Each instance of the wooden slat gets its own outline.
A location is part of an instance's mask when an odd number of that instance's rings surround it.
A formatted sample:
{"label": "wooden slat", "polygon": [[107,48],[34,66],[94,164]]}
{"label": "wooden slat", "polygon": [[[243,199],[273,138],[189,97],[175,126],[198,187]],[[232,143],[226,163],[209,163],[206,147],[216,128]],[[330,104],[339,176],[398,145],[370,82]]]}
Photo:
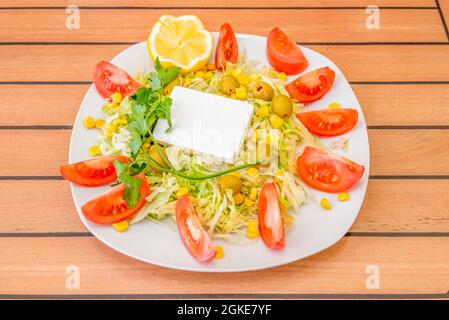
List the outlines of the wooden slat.
{"label": "wooden slat", "polygon": [[449,110],[449,85],[432,85],[354,85],[352,86],[362,107],[366,121],[369,126],[382,125],[445,125],[449,124],[449,113],[442,110]]}
{"label": "wooden slat", "polygon": [[[449,195],[446,191],[449,187],[449,180],[426,180],[422,181],[410,180],[370,180],[366,197],[361,211],[357,220],[350,231],[355,232],[449,232]],[[0,225],[0,233],[35,233],[64,232],[87,232],[86,228],[82,224],[74,207],[68,182],[64,181],[0,181],[0,194],[5,195],[0,203],[0,212],[6,213],[9,219],[4,219]]]}
{"label": "wooden slat", "polygon": [[[362,106],[368,126],[383,125],[447,125],[449,121],[449,113],[441,111],[449,108],[449,84],[438,85],[352,85]],[[1,85],[0,94],[4,102],[0,107],[0,126],[35,125],[72,125],[83,97],[89,85]],[[17,99],[17,97],[26,97],[26,99]]]}
{"label": "wooden slat", "polygon": [[[395,42],[413,42],[446,41],[446,36],[437,10],[386,10],[381,13],[382,25],[379,30],[371,30],[366,28],[365,21],[367,17],[364,9],[334,10],[322,10],[318,9],[308,10],[276,10],[266,9],[262,10],[242,9],[238,10],[218,9],[201,10],[193,9],[173,9],[162,12],[175,15],[193,14],[198,16],[209,30],[219,30],[221,24],[225,21],[229,22],[236,32],[265,35],[274,27],[278,26],[295,41],[304,42],[366,42],[372,41]],[[145,9],[137,10],[81,10],[81,26],[79,30],[69,30],[64,27],[67,16],[65,10],[11,10],[0,10],[0,42],[46,41],[69,42],[87,41],[106,42],[138,42],[146,39],[151,28],[161,14],[160,10]],[[132,23],[124,23],[130,16],[134,17]],[[254,23],[254,21],[263,21],[264,23]],[[298,16],[302,18],[298,24]]]}
{"label": "wooden slat", "polygon": [[[335,46],[319,45],[312,48],[326,55],[340,67],[350,81],[449,81],[449,46],[439,46],[435,45],[423,46],[417,45],[399,46],[395,45],[373,46],[365,45],[343,46]],[[61,46],[45,45],[27,46],[12,45],[3,47],[0,51],[0,68],[3,72],[0,76],[0,82],[11,81],[91,81],[94,66],[101,59],[110,59],[128,46],[123,45]],[[37,58],[40,63],[35,63]]]}
{"label": "wooden slat", "polygon": [[[438,2],[442,13],[444,22],[446,25],[446,30],[448,30],[449,28],[449,1],[447,0],[439,0],[439,2]],[[449,39],[449,33],[447,36],[448,36]]]}
{"label": "wooden slat", "polygon": [[[314,0],[276,0],[274,3],[273,0],[230,0],[226,1],[218,0],[192,0],[187,2],[182,0],[167,0],[162,2],[158,0],[97,0],[93,1],[89,0],[77,0],[76,5],[83,7],[140,7],[159,7],[163,8],[176,7],[267,7],[342,7],[346,6],[355,7],[365,7],[373,4],[373,1],[367,0],[323,0],[318,3]],[[2,7],[53,7],[70,5],[72,2],[64,0],[36,0],[31,3],[27,0],[4,0],[1,4]],[[406,0],[378,0],[374,3],[380,7],[435,7],[434,0],[416,0],[412,1]]]}
{"label": "wooden slat", "polygon": [[[446,149],[449,144],[449,130],[369,130],[369,136],[371,148],[371,175],[449,175],[449,154]],[[22,176],[59,175],[59,165],[67,163],[70,130],[9,130],[0,130],[0,176]],[[86,159],[88,154],[86,149]]]}
{"label": "wooden slat", "polygon": [[[18,294],[130,294],[134,293],[145,294],[202,294],[277,293],[360,293],[369,294],[389,293],[442,294],[447,292],[449,272],[449,256],[447,252],[448,238],[364,238],[350,237],[344,239],[326,251],[301,261],[270,270],[234,274],[192,273],[164,269],[140,262],[124,256],[106,247],[94,238],[0,238],[0,249],[2,253],[0,260],[0,294]],[[80,269],[80,290],[65,289],[66,277],[65,270],[68,265],[77,265]],[[366,290],[365,283],[367,275],[365,271],[368,265],[377,265],[380,270],[380,290]]]}

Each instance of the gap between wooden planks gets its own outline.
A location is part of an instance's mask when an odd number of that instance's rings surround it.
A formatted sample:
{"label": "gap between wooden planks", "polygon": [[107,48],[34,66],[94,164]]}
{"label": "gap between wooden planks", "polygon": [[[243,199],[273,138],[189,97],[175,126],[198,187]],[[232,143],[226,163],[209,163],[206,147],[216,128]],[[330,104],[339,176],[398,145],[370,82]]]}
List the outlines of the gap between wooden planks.
{"label": "gap between wooden planks", "polygon": [[[449,185],[449,180],[370,180],[365,200],[360,213],[350,232],[449,232],[449,196],[447,192]],[[69,183],[65,181],[43,180],[44,181],[29,180],[27,181],[0,181],[0,194],[5,195],[0,205],[0,211],[8,215],[8,219],[4,219],[0,227],[0,236],[8,234],[26,234],[31,236],[35,233],[59,233],[88,232],[82,224],[75,209],[72,198]],[[334,196],[330,196],[330,200],[340,207],[346,204],[337,203]],[[317,214],[332,214],[332,212],[317,212]]]}
{"label": "gap between wooden planks", "polygon": [[[260,0],[256,1],[252,0],[230,0],[226,1],[218,0],[191,0],[187,2],[183,0],[166,0],[162,2],[158,0],[130,0],[126,1],[120,0],[77,0],[77,5],[81,7],[159,7],[167,8],[174,7],[271,7],[281,8],[298,7],[319,7],[323,8],[332,7],[365,7],[373,3],[369,0],[322,0],[318,2],[315,0]],[[31,3],[27,0],[3,0],[1,6],[4,7],[64,7],[68,4],[66,0],[36,0]],[[376,0],[376,5],[380,7],[435,7],[435,0]]]}
{"label": "gap between wooden planks", "polygon": [[[449,287],[449,255],[447,255],[448,238],[372,238],[346,237],[330,248],[321,253],[300,261],[272,269],[247,273],[227,274],[197,273],[169,270],[134,260],[112,250],[93,238],[0,238],[0,294],[124,294],[128,293],[175,294],[185,293],[194,294],[205,293],[209,294],[278,293],[370,293],[388,293],[393,294],[406,293],[425,294],[446,293]],[[65,288],[66,275],[65,270],[68,265],[75,265],[80,268],[80,290],[69,290]],[[380,271],[380,290],[366,290],[365,283],[367,275],[365,271],[368,265],[377,265]]]}
{"label": "gap between wooden planks", "polygon": [[[397,130],[368,130],[371,149],[371,165],[370,174],[375,176],[382,175],[449,175],[449,154],[446,149],[449,144],[449,130],[415,130],[399,129]],[[9,130],[0,130],[0,176],[54,176],[59,175],[59,166],[68,162],[68,152],[71,130]],[[87,150],[84,158],[89,158]]]}
{"label": "gap between wooden planks", "polygon": [[[300,10],[294,9],[284,10],[262,9],[258,10],[248,9],[233,10],[229,9],[211,9],[207,10],[189,9],[178,9],[156,10],[152,9],[130,10],[80,10],[81,25],[79,30],[70,30],[65,27],[67,16],[66,10],[24,10],[10,9],[0,11],[0,42],[100,42],[138,42],[146,39],[152,26],[161,14],[183,15],[188,14],[197,15],[203,22],[208,30],[217,31],[224,22],[230,22],[235,32],[255,34],[266,36],[271,29],[278,26],[294,41],[305,42],[445,42],[447,38],[437,9],[433,10],[406,9],[400,10],[382,10],[381,15],[381,29],[371,30],[366,27],[367,14],[364,9],[330,10]],[[122,23],[129,20],[132,16],[132,22]]]}
{"label": "gap between wooden planks", "polygon": [[[442,81],[449,82],[449,46],[431,45],[424,46],[418,45],[384,45],[380,46],[360,45],[343,46],[333,45],[315,45],[311,48],[327,56],[338,65],[349,80],[354,82],[379,81]],[[93,69],[96,63],[102,59],[109,60],[121,51],[126,49],[129,45],[91,45],[87,46],[73,45],[64,46],[52,45],[39,45],[31,46],[9,45],[1,47],[0,54],[0,83],[32,81],[38,82],[47,81],[91,81]]]}
{"label": "gap between wooden planks", "polygon": [[[449,112],[441,112],[449,108],[449,83],[437,85],[356,85],[352,86],[361,105],[368,126],[378,126],[393,125],[400,126],[421,125],[436,126],[449,124]],[[76,114],[89,85],[23,85],[17,84],[15,85],[0,85],[0,95],[5,102],[0,109],[0,126],[73,126]]]}

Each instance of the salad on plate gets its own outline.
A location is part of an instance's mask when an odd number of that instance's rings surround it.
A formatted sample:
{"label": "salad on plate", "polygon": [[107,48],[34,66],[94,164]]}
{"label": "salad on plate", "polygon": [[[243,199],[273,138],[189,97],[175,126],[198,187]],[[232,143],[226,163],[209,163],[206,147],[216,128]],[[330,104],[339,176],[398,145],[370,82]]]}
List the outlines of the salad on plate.
{"label": "salad on plate", "polygon": [[[189,253],[197,260],[203,262],[224,257],[222,246],[213,246],[214,239],[219,238],[235,242],[252,241],[260,237],[268,249],[281,250],[287,245],[285,235],[303,204],[314,200],[312,189],[337,195],[338,201],[350,201],[349,191],[357,184],[364,172],[364,166],[331,152],[320,138],[340,136],[354,128],[358,120],[358,110],[342,107],[337,101],[320,110],[308,111],[306,105],[323,97],[334,86],[335,74],[331,68],[325,67],[303,73],[308,66],[308,60],[299,47],[280,28],[275,28],[267,35],[266,54],[271,67],[261,66],[240,49],[232,27],[228,23],[222,24],[215,52],[213,38],[196,16],[182,16],[162,15],[153,27],[147,41],[148,53],[154,63],[155,71],[130,75],[122,69],[106,61],[100,61],[95,67],[93,79],[97,91],[104,99],[102,118],[87,117],[82,120],[86,130],[98,130],[98,143],[88,149],[91,159],[62,166],[60,170],[63,177],[75,184],[91,188],[106,185],[112,186],[108,191],[84,204],[81,209],[84,216],[92,223],[111,226],[118,232],[132,232],[132,225],[148,219],[155,223],[176,225],[179,236]],[[173,114],[176,86],[207,93],[212,101],[216,97],[246,102],[253,110],[237,153],[231,162],[178,145],[165,143],[155,136],[155,127],[164,121],[168,134],[178,126]],[[329,200],[324,197],[319,202],[324,209],[332,209]],[[289,82],[287,76],[296,76]]]}

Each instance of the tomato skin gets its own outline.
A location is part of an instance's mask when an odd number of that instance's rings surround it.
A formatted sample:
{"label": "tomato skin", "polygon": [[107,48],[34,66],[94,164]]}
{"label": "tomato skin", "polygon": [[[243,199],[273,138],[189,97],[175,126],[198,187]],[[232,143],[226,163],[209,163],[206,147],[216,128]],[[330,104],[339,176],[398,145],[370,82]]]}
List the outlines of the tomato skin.
{"label": "tomato skin", "polygon": [[93,199],[84,204],[81,208],[83,215],[89,220],[98,224],[113,224],[130,218],[142,208],[146,202],[146,198],[150,193],[150,187],[144,175],[139,173],[136,177],[141,179],[142,183],[139,189],[140,195],[140,199],[134,208],[129,208],[126,202],[123,198],[124,188],[125,190],[125,184],[123,183],[113,187],[96,198]]}
{"label": "tomato skin", "polygon": [[335,72],[327,67],[317,69],[304,74],[299,77],[287,85],[286,88],[291,98],[295,99],[301,103],[310,103],[319,99],[325,95],[329,90],[333,84],[335,79]]}
{"label": "tomato skin", "polygon": [[115,92],[119,92],[123,97],[132,95],[137,89],[143,86],[143,85],[134,80],[131,76],[122,69],[106,61],[100,61],[96,66],[94,72],[93,79],[97,90],[102,97],[106,98]]}
{"label": "tomato skin", "polygon": [[285,73],[288,75],[292,75],[299,74],[307,68],[308,62],[301,50],[296,43],[288,38],[286,34],[277,27],[271,30],[267,38],[267,44],[266,53],[268,61],[274,67],[276,71]]}
{"label": "tomato skin", "polygon": [[310,132],[320,136],[330,137],[340,135],[349,131],[357,124],[358,118],[358,112],[354,109],[347,109],[344,108],[340,109],[326,109],[314,111],[303,112],[295,115]]}
{"label": "tomato skin", "polygon": [[233,30],[229,23],[226,23],[221,26],[220,31],[219,39],[218,39],[215,57],[215,64],[218,69],[225,69],[227,62],[233,63],[237,63],[238,57],[238,43]]}
{"label": "tomato skin", "polygon": [[259,228],[262,239],[268,248],[277,249],[281,249],[285,247],[285,233],[282,212],[278,197],[278,192],[276,188],[276,184],[273,182],[269,182],[264,184],[259,197],[258,214]]}
{"label": "tomato skin", "polygon": [[363,165],[360,165],[350,160],[343,157],[325,152],[319,149],[307,146],[302,154],[297,159],[297,172],[302,179],[308,186],[321,191],[331,193],[337,193],[344,192],[350,189],[359,181],[363,174],[365,169]]}
{"label": "tomato skin", "polygon": [[115,159],[121,161],[119,162],[127,163],[129,162],[129,158],[125,156],[105,156],[107,157],[96,158],[66,165],[60,167],[60,172],[63,177],[69,181],[78,185],[89,187],[95,187],[113,183],[117,178],[116,170],[113,163]]}
{"label": "tomato skin", "polygon": [[201,262],[207,261],[215,257],[216,252],[211,239],[208,234],[203,228],[195,212],[190,200],[189,194],[185,194],[177,200],[176,207],[176,218],[178,230],[179,233],[184,245],[190,254],[196,259]]}

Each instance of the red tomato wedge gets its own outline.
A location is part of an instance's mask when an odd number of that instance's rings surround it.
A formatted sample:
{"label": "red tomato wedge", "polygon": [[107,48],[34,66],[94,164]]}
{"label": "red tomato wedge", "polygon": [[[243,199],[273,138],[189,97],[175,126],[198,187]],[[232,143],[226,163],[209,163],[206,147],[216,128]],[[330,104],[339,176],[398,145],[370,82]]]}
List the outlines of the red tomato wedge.
{"label": "red tomato wedge", "polygon": [[107,156],[74,163],[60,167],[60,172],[63,177],[73,183],[84,186],[91,187],[106,185],[114,182],[117,178],[116,170],[113,163],[115,159],[125,163],[129,161],[128,157],[122,156]]}
{"label": "red tomato wedge", "polygon": [[279,72],[283,72],[289,75],[299,74],[307,68],[308,62],[298,45],[295,42],[288,38],[286,34],[276,27],[269,34],[267,38],[267,44],[266,53],[269,63]]}
{"label": "red tomato wedge", "polygon": [[258,214],[259,228],[262,239],[267,247],[274,249],[281,249],[285,247],[285,235],[284,226],[281,207],[279,202],[277,189],[274,182],[270,182],[264,184],[259,197]]}
{"label": "red tomato wedge", "polygon": [[215,64],[218,69],[222,69],[226,67],[227,62],[236,63],[238,59],[238,43],[235,36],[234,32],[231,26],[227,22],[220,27],[220,33],[217,45],[215,57]]}
{"label": "red tomato wedge", "polygon": [[143,86],[143,85],[134,80],[131,76],[122,69],[108,62],[104,61],[100,61],[95,68],[93,77],[96,88],[100,95],[105,98],[118,91],[123,97],[131,95],[139,88]]}
{"label": "red tomato wedge", "polygon": [[176,210],[176,218],[178,231],[185,246],[189,253],[197,260],[203,262],[207,261],[215,257],[216,252],[211,239],[208,234],[203,228],[196,214],[192,205],[188,194],[186,194],[177,199]]}
{"label": "red tomato wedge", "polygon": [[302,103],[309,103],[317,100],[324,96],[329,90],[333,84],[335,79],[335,72],[327,67],[317,69],[302,75],[287,85],[286,88],[291,98],[293,98]]}
{"label": "red tomato wedge", "polygon": [[139,189],[140,199],[134,208],[129,208],[123,197],[125,187],[124,183],[118,185],[113,187],[109,190],[98,197],[89,201],[80,208],[87,219],[95,223],[102,224],[113,224],[130,218],[142,208],[146,202],[146,198],[150,193],[150,187],[144,175],[140,174],[134,177],[141,179],[142,183]]}
{"label": "red tomato wedge", "polygon": [[347,109],[344,108],[340,109],[326,109],[314,111],[303,112],[295,115],[311,133],[321,136],[327,136],[327,137],[340,135],[349,131],[357,124],[358,118],[358,112],[354,109]]}
{"label": "red tomato wedge", "polygon": [[359,181],[365,170],[364,166],[345,158],[334,154],[328,153],[316,148],[310,147],[306,147],[301,155],[297,159],[297,171],[299,175],[306,184],[315,189],[325,192],[334,193],[338,193],[346,191],[350,189]]}

